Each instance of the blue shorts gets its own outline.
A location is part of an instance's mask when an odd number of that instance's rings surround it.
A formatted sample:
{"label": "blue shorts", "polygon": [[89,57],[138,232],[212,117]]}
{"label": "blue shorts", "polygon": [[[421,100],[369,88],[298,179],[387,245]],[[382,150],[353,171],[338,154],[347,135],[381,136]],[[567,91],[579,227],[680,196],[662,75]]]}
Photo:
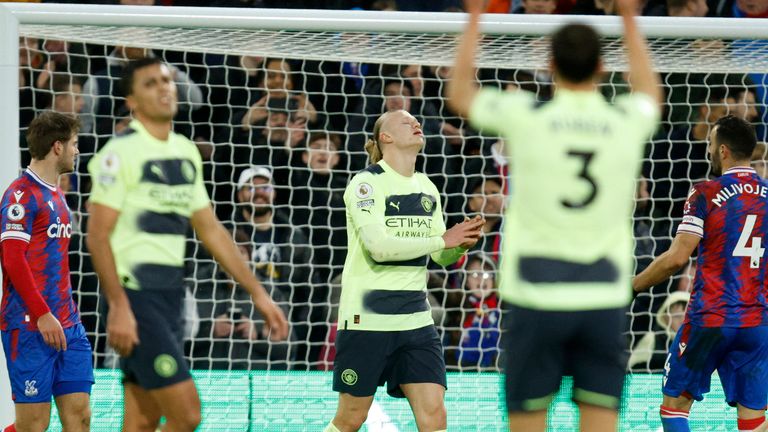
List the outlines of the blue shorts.
{"label": "blue shorts", "polygon": [[68,350],[59,352],[47,345],[38,331],[29,331],[22,329],[16,329],[0,332],[6,356],[6,361],[10,379],[13,399],[15,403],[33,403],[50,402],[52,397],[75,393],[90,393],[94,380],[92,361],[92,348],[81,323],[64,329]]}
{"label": "blue shorts", "polygon": [[737,403],[747,408],[757,410],[765,409],[768,402],[768,326],[744,328],[713,328],[684,324],[679,330],[668,352],[662,388],[663,394],[672,397],[677,397],[684,394],[698,401],[702,400],[705,393],[709,392],[712,372],[717,370],[728,404],[734,407]]}

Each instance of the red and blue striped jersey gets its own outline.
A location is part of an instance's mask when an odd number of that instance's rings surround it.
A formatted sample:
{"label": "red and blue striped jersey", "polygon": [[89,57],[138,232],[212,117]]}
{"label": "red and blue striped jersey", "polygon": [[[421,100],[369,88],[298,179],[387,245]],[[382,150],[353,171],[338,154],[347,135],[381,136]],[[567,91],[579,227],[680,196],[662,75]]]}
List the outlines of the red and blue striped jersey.
{"label": "red and blue striped jersey", "polygon": [[696,235],[702,238],[698,248],[698,253],[696,274],[685,321],[701,327],[753,327],[768,324],[768,301],[766,297],[766,263],[763,239],[768,239],[768,182],[758,176],[751,167],[736,167],[728,170],[719,178],[698,184],[690,191],[684,210],[683,220],[676,232]]}
{"label": "red and blue striped jersey", "polygon": [[[32,273],[35,285],[53,314],[65,329],[80,322],[80,316],[72,296],[69,267],[68,252],[72,230],[71,215],[63,194],[58,188],[45,182],[28,168],[20,177],[13,182],[5,192],[0,203],[0,257],[3,252],[3,245],[10,239],[20,240],[28,243],[26,257]],[[10,280],[7,271],[3,267],[3,294],[0,306],[0,329],[5,330],[21,328],[29,330],[36,330],[36,323],[31,320],[26,307],[17,289]]]}

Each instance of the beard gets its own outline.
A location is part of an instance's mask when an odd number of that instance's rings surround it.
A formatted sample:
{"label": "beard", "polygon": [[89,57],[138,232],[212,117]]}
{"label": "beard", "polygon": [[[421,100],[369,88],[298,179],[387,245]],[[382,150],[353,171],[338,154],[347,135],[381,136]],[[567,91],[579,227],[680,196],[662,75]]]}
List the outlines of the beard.
{"label": "beard", "polygon": [[720,161],[718,156],[715,156],[711,162],[711,168],[713,175],[717,176],[721,176],[722,174],[722,166],[721,161]]}
{"label": "beard", "polygon": [[272,206],[268,204],[264,204],[256,205],[252,203],[247,203],[242,206],[246,212],[250,214],[251,217],[259,217],[263,216],[272,211]]}
{"label": "beard", "polygon": [[60,160],[57,164],[57,173],[60,174],[65,174],[74,172],[74,168],[75,164],[74,162],[69,162],[64,160]]}

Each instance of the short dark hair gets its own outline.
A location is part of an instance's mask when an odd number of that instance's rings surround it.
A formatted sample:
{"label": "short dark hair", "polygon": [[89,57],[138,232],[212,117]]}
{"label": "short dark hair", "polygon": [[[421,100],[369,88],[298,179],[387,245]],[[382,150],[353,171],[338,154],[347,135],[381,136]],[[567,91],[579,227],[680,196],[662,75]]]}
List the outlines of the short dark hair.
{"label": "short dark hair", "polygon": [[716,139],[718,144],[726,145],[733,154],[735,159],[742,160],[750,160],[757,143],[756,134],[754,127],[744,119],[731,115],[727,115],[717,120],[714,126],[716,127]]}
{"label": "short dark hair", "polygon": [[404,89],[407,89],[410,93],[411,96],[415,96],[415,91],[412,84],[408,78],[387,77],[384,81],[381,88],[381,93],[383,94],[386,88],[390,85],[394,84],[400,86]]}
{"label": "short dark hair", "polygon": [[338,134],[322,131],[320,132],[315,132],[311,133],[307,141],[307,147],[314,142],[320,140],[326,140],[330,142],[335,146],[337,151],[341,149],[342,141]]}
{"label": "short dark hair", "polygon": [[65,142],[71,139],[79,130],[80,126],[80,122],[76,116],[68,114],[64,114],[51,111],[45,111],[34,119],[31,122],[27,131],[26,138],[31,157],[36,160],[43,160],[47,155],[56,141],[60,141]]}
{"label": "short dark hair", "polygon": [[711,87],[708,92],[705,102],[705,104],[721,104],[725,102],[728,98],[734,98],[734,94],[732,92],[728,87],[724,86],[718,86],[716,87]]}
{"label": "short dark hair", "polygon": [[486,182],[493,182],[503,188],[504,183],[502,178],[497,173],[489,172],[484,172],[481,177],[476,178],[473,180],[468,182],[465,190],[465,194],[470,196],[475,195],[484,194],[483,189]]}
{"label": "short dark hair", "polygon": [[597,70],[601,56],[601,44],[599,35],[592,27],[582,24],[568,24],[556,31],[552,37],[551,44],[552,57],[557,74],[569,82],[579,83],[589,80]]}
{"label": "short dark hair", "polygon": [[51,76],[46,90],[51,90],[49,91],[40,92],[40,96],[42,100],[42,105],[47,107],[52,108],[56,96],[68,93],[70,93],[72,85],[81,85],[81,81],[68,73],[54,72]]}
{"label": "short dark hair", "polygon": [[120,88],[124,97],[131,95],[133,91],[134,77],[137,70],[153,65],[164,64],[162,59],[155,57],[144,57],[129,62],[124,69],[122,77],[120,81]]}

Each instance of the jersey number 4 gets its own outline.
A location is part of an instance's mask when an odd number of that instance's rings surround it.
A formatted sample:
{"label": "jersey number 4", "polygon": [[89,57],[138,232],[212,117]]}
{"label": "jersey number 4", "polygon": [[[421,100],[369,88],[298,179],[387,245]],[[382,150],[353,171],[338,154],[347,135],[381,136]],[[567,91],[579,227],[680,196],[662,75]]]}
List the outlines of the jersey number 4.
{"label": "jersey number 4", "polygon": [[[760,261],[765,252],[765,248],[761,248],[762,242],[762,237],[751,237],[754,227],[757,217],[756,215],[747,215],[744,226],[732,255],[738,257],[750,257],[750,268],[756,269],[760,267]],[[751,238],[752,246],[746,246],[750,239]]]}
{"label": "jersey number 4", "polygon": [[589,194],[582,201],[573,201],[569,199],[562,199],[561,204],[567,208],[572,209],[581,209],[587,206],[595,200],[598,192],[598,186],[595,180],[589,172],[589,166],[594,156],[594,152],[568,151],[568,156],[580,158],[583,164],[578,176],[589,184],[590,188]]}

